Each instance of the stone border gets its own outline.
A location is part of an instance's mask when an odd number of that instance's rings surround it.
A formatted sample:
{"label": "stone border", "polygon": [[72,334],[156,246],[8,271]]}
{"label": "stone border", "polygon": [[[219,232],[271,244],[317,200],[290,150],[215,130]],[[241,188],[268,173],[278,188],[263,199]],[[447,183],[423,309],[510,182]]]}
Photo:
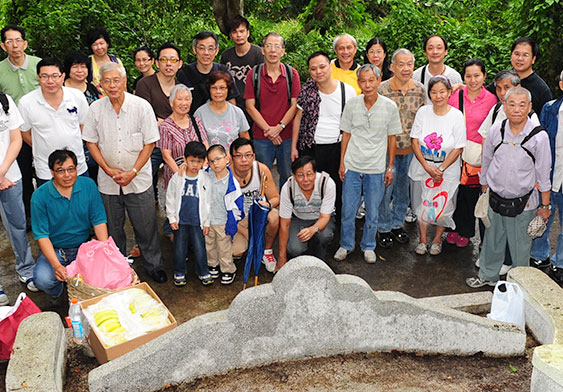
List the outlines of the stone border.
{"label": "stone border", "polygon": [[518,283],[524,292],[526,323],[531,332],[542,345],[535,348],[532,360],[533,368],[530,392],[563,392],[563,289],[542,271],[532,267],[518,267],[510,270],[507,276],[508,281]]}
{"label": "stone border", "polygon": [[206,375],[223,374],[236,368],[248,368],[275,362],[356,352],[388,352],[393,350],[431,354],[470,355],[480,352],[489,356],[521,355],[525,348],[525,333],[516,325],[499,322],[446,307],[437,303],[438,299],[419,300],[398,292],[374,291],[363,279],[350,275],[335,275],[325,263],[313,257],[303,256],[292,260],[275,276],[273,282],[248,289],[238,294],[227,310],[210,313],[194,318],[152,341],[89,372],[90,391],[130,392],[156,390],[169,383],[178,384]]}

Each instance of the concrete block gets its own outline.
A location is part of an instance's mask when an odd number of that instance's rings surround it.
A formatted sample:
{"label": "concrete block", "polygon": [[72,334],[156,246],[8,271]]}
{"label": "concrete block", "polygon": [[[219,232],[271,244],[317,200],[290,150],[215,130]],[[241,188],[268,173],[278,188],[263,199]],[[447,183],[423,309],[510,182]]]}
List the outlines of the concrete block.
{"label": "concrete block", "polygon": [[53,312],[45,312],[32,315],[23,320],[18,329],[12,355],[8,365],[6,376],[6,392],[12,392],[26,390],[37,392],[62,392],[64,382],[64,372],[66,364],[66,347],[64,327],[58,314]]}
{"label": "concrete block", "polygon": [[563,345],[555,344],[535,347],[532,360],[533,368],[530,392],[563,392],[563,372],[560,370],[563,369]]}
{"label": "concrete block", "polygon": [[541,344],[563,344],[563,289],[544,273],[536,268],[530,267],[518,267],[510,270],[507,276],[507,280],[513,282],[518,283],[524,292],[526,324],[532,333]]}
{"label": "concrete block", "polygon": [[328,356],[342,353],[387,351],[396,350],[431,354],[470,355],[481,352],[489,356],[522,355],[525,347],[525,333],[515,325],[498,322],[434,304],[428,304],[400,293],[382,291],[374,292],[364,280],[348,275],[335,275],[325,263],[313,257],[304,256],[292,260],[278,272],[271,283],[247,289],[236,296],[228,310],[206,314],[193,319],[139,348],[91,371],[89,375],[89,391],[148,391],[158,389],[169,383],[175,384],[205,375],[221,374],[237,368],[247,368],[265,364],[309,357]]}
{"label": "concrete block", "polygon": [[420,298],[419,301],[431,306],[436,306],[445,307],[473,314],[482,314],[490,312],[490,308],[492,300],[492,292],[488,291],[481,291],[477,292],[442,296]]}

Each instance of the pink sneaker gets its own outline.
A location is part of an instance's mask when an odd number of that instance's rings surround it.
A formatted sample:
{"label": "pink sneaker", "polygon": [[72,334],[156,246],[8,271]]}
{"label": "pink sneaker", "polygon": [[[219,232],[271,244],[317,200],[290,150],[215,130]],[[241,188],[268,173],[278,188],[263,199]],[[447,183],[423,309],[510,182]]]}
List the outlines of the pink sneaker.
{"label": "pink sneaker", "polygon": [[458,233],[456,232],[449,232],[446,237],[446,242],[449,244],[456,244],[458,237]]}
{"label": "pink sneaker", "polygon": [[455,243],[457,247],[463,248],[468,246],[469,242],[469,239],[466,237],[461,236],[457,236],[457,239]]}

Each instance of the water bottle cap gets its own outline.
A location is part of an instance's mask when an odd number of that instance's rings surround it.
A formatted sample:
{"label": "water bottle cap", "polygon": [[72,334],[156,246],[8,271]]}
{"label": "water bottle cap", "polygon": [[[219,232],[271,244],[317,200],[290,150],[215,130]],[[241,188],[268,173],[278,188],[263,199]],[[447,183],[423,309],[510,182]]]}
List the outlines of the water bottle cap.
{"label": "water bottle cap", "polygon": [[73,298],[71,301],[72,304],[76,304],[78,301],[78,299],[77,298]]}

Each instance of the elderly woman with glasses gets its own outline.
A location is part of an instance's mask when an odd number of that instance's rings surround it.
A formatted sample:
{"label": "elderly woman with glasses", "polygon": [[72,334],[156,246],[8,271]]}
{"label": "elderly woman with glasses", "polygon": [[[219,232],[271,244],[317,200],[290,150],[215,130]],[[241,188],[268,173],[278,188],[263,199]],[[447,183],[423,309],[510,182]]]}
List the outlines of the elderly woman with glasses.
{"label": "elderly woman with glasses", "polygon": [[173,174],[177,172],[179,166],[183,160],[184,149],[187,143],[191,141],[201,141],[208,149],[209,145],[204,126],[200,119],[189,115],[192,98],[189,88],[183,84],[179,84],[172,88],[170,95],[170,104],[173,111],[171,115],[161,122],[159,126],[160,138],[156,145],[161,149],[163,159],[166,164],[164,168],[163,185],[165,190]]}
{"label": "elderly woman with glasses", "polygon": [[249,139],[249,125],[243,110],[227,101],[228,96],[233,87],[233,82],[229,74],[223,71],[214,71],[207,80],[206,84],[211,100],[196,110],[195,116],[200,118],[206,130],[207,137],[211,145],[220,144],[228,151],[232,142],[239,137]]}

